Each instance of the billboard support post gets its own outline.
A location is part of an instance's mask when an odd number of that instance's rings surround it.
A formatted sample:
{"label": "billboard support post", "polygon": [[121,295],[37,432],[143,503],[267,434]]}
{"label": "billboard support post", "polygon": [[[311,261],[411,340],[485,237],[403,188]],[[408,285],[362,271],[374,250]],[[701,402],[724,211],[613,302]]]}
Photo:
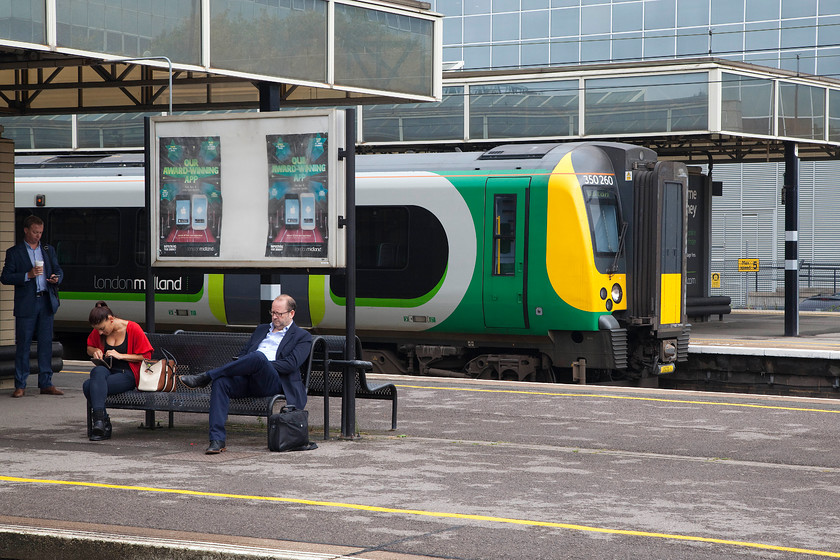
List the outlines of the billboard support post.
{"label": "billboard support post", "polygon": [[[147,333],[155,333],[155,296],[154,273],[152,266],[152,255],[150,251],[153,245],[151,221],[152,211],[152,190],[151,171],[149,165],[145,165],[145,204],[148,222],[146,244],[147,249],[146,268],[145,305],[145,329]],[[149,162],[152,155],[150,137],[150,117],[144,117],[145,153],[145,161]]]}
{"label": "billboard support post", "polygon": [[356,285],[356,223],[355,200],[355,144],[356,128],[355,109],[345,109],[345,147],[343,154],[345,160],[346,242],[346,324],[345,357],[346,363],[343,374],[342,417],[342,437],[348,439],[355,437],[355,367],[353,363],[359,357],[355,356],[355,307]]}

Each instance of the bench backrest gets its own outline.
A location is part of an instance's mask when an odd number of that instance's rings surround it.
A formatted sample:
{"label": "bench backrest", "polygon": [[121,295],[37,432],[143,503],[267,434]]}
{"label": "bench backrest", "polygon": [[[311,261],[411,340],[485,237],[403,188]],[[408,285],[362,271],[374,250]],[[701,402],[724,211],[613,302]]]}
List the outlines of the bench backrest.
{"label": "bench backrest", "polygon": [[[154,348],[153,359],[164,359],[163,349],[172,354],[178,362],[176,370],[177,375],[201,373],[228,363],[241,352],[250,339],[250,333],[213,332],[180,331],[173,334],[165,333],[147,333],[150,342]],[[309,358],[301,367],[301,374],[305,387],[308,387],[309,373],[313,357],[314,343]]]}

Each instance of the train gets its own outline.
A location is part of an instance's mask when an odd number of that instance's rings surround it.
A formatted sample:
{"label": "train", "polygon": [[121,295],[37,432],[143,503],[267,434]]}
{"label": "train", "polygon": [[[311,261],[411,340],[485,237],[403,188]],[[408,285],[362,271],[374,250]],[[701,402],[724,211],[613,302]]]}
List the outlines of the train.
{"label": "train", "polygon": [[[357,155],[356,161],[356,330],[376,372],[547,382],[570,381],[582,368],[589,382],[634,382],[670,373],[687,358],[690,331],[685,304],[687,197],[688,169],[679,162],[659,161],[655,151],[626,143],[588,142],[502,145],[482,152],[414,153]],[[89,310],[97,300],[106,300],[121,317],[144,323],[148,256],[143,154],[17,156],[16,161],[16,220],[33,213],[45,220],[45,241],[54,247],[65,273],[56,325],[57,332],[84,331]],[[267,319],[271,297],[282,290],[297,300],[296,323],[325,335],[343,332],[345,325],[345,275],[276,270],[214,273],[190,269],[155,268],[155,318],[157,330],[246,330]]]}

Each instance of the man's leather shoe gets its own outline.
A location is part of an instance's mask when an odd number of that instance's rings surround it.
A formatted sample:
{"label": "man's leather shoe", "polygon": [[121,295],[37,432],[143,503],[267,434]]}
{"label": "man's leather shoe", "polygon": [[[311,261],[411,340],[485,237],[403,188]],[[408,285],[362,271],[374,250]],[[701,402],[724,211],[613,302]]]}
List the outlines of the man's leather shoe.
{"label": "man's leather shoe", "polygon": [[204,387],[210,384],[212,380],[209,374],[205,373],[196,374],[192,375],[183,375],[179,376],[179,378],[183,384],[190,388]]}
{"label": "man's leather shoe", "polygon": [[211,440],[209,445],[204,454],[218,454],[225,451],[226,449],[225,445],[225,441],[219,440]]}
{"label": "man's leather shoe", "polygon": [[58,395],[64,395],[63,391],[60,390],[54,386],[49,387],[39,389],[41,394]]}
{"label": "man's leather shoe", "polygon": [[13,399],[14,398],[19,398],[24,396],[24,389],[22,388],[16,388],[12,394]]}

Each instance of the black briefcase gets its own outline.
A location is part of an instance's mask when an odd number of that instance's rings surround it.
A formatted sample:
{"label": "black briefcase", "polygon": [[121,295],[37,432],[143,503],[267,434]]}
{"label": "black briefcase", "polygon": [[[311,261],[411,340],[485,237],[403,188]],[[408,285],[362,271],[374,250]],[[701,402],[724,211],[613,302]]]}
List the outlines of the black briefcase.
{"label": "black briefcase", "polygon": [[268,422],[268,444],[270,451],[288,451],[307,450],[317,448],[316,444],[309,442],[308,433],[308,411],[295,409],[294,407],[283,407],[280,412],[270,415]]}

